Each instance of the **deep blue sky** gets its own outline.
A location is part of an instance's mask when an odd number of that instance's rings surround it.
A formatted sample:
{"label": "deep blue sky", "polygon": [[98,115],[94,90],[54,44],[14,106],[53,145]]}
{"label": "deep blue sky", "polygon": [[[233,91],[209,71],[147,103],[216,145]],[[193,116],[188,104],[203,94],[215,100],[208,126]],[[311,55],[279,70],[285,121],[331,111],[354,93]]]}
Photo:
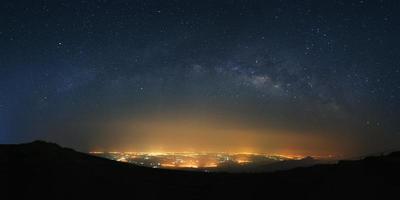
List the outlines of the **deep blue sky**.
{"label": "deep blue sky", "polygon": [[[277,151],[285,149],[296,149],[314,153],[328,144],[321,152],[338,152],[351,154],[400,149],[400,127],[399,123],[400,101],[400,4],[397,0],[277,1],[124,1],[120,0],[78,1],[19,1],[3,0],[0,4],[0,143],[24,142],[36,139],[46,139],[84,150],[95,148],[116,148],[120,145],[141,148],[152,143],[147,137],[184,137],[188,139],[175,143],[168,140],[165,148],[185,144],[186,149],[198,137],[204,140],[203,146],[223,129],[224,133],[213,146],[242,145],[233,141],[235,137],[239,140],[250,130],[253,140],[264,138],[270,141],[255,144],[260,151]],[[161,130],[140,130],[144,127],[169,126],[169,133],[153,133]],[[208,132],[208,136],[196,136],[196,131],[186,131],[198,128]],[[186,121],[196,121],[196,125],[185,127]],[[136,124],[140,122],[141,126],[127,128],[127,124]],[[232,132],[242,130],[239,137]],[[285,131],[285,140],[278,135]],[[182,132],[176,135],[173,127]],[[286,138],[292,138],[290,145]]]}

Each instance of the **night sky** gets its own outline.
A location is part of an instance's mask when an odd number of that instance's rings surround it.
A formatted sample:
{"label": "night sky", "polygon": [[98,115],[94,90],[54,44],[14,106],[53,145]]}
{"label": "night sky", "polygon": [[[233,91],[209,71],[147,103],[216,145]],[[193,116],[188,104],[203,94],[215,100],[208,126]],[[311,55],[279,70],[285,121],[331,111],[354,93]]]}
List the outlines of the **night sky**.
{"label": "night sky", "polygon": [[0,5],[0,143],[12,143],[27,142],[38,139],[53,141],[79,150],[202,151],[239,151],[279,153],[355,155],[400,149],[400,2],[393,0],[279,1],[215,1],[161,0],[157,1],[131,0],[66,1],[52,0],[19,1],[1,0]]}

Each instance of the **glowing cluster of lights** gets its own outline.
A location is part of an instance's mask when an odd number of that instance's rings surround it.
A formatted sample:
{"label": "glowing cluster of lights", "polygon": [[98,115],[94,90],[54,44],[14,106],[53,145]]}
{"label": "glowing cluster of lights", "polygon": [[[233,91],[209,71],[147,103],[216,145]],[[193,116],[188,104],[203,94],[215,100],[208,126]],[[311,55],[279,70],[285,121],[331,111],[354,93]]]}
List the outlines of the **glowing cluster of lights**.
{"label": "glowing cluster of lights", "polygon": [[185,152],[118,152],[114,151],[110,152],[95,151],[90,153],[122,162],[127,162],[139,165],[157,168],[190,168],[195,169],[202,168],[200,169],[215,168],[223,165],[226,163],[235,163],[241,165],[247,165],[253,163],[255,157],[278,161],[287,160],[296,160],[304,158],[304,156],[296,155],[270,155],[264,154],[243,152],[241,153],[207,153]]}

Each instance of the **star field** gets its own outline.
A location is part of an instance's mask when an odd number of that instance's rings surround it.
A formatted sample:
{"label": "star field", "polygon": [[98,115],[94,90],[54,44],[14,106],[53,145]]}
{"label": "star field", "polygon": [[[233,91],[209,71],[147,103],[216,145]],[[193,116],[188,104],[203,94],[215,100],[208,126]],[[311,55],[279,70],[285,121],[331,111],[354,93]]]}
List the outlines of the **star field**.
{"label": "star field", "polygon": [[[163,116],[168,114],[188,116],[196,121],[200,115],[218,119],[218,129],[241,130],[244,126],[256,131],[258,135],[269,136],[272,130],[288,131],[294,140],[308,134],[312,138],[325,138],[331,152],[346,148],[345,153],[351,153],[381,151],[400,147],[400,131],[398,116],[400,109],[400,38],[400,26],[399,3],[393,0],[335,1],[204,1],[104,1],[26,1],[3,1],[0,8],[0,142],[4,143],[25,141],[37,138],[43,138],[69,144],[82,149],[98,146],[113,146],[108,138],[128,138],[130,142],[142,137],[147,133],[122,133],[106,130],[102,125],[113,124],[117,121],[138,121],[152,115]],[[288,148],[296,145],[276,138],[277,148]],[[312,142],[307,146],[295,147],[312,151],[318,148]],[[268,152],[267,144],[258,144],[257,148]],[[215,129],[209,128],[210,135]],[[226,124],[221,121],[235,122]]]}

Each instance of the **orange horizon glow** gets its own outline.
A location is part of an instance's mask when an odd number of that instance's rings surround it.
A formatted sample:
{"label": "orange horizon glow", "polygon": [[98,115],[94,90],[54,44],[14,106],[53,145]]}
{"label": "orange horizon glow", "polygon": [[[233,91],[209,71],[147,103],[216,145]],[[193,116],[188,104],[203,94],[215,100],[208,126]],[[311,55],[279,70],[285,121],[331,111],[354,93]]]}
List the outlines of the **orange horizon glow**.
{"label": "orange horizon glow", "polygon": [[[185,151],[181,152],[136,152],[129,151],[127,152],[121,151],[109,151],[111,152],[103,151],[90,151],[87,153],[92,154],[117,154],[138,155],[160,156],[171,155],[175,155],[194,156],[212,154],[216,155],[221,154],[234,155],[239,156],[237,155],[258,156],[275,156],[284,158],[289,159],[301,159],[305,158],[309,156],[315,158],[326,158],[324,159],[333,158],[338,158],[342,155],[334,155],[330,154],[326,155],[312,155],[307,154],[303,155],[299,154],[291,154],[275,153],[271,154],[267,153],[260,153],[238,152],[231,153],[227,152],[189,152]],[[245,158],[237,158],[235,161],[239,163],[245,163],[252,162]]]}
{"label": "orange horizon glow", "polygon": [[[345,155],[357,148],[356,144],[347,138],[341,138],[329,133],[321,133],[316,130],[313,131],[285,129],[273,127],[256,125],[243,120],[225,116],[222,117],[209,114],[196,115],[192,114],[161,114],[156,114],[116,120],[105,123],[103,130],[107,134],[99,135],[98,141],[91,151],[106,152],[136,152],[147,153],[153,155],[169,153],[192,153],[196,154],[207,153],[253,154],[284,155],[289,158],[312,156],[319,157],[336,157],[341,155]],[[110,138],[110,135],[115,135],[115,137]]]}

